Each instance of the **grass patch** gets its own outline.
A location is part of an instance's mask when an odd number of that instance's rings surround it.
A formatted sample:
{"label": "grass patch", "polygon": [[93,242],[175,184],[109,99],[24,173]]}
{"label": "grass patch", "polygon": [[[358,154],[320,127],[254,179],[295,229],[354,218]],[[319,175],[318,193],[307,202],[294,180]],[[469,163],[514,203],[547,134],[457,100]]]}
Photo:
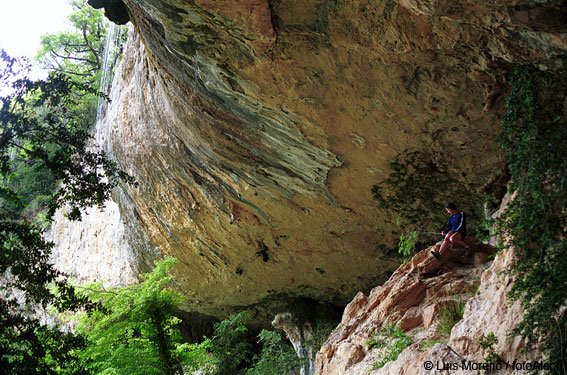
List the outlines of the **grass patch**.
{"label": "grass patch", "polygon": [[398,326],[386,324],[382,330],[368,339],[366,343],[369,349],[378,348],[383,350],[382,357],[379,361],[374,362],[372,365],[371,370],[375,370],[381,368],[389,362],[397,359],[399,355],[405,348],[413,343],[413,340]]}
{"label": "grass patch", "polygon": [[433,347],[434,345],[438,343],[445,344],[447,343],[447,340],[439,339],[435,340],[425,340],[421,342],[420,343],[420,348],[423,350]]}
{"label": "grass patch", "polygon": [[460,298],[456,301],[452,301],[448,304],[442,307],[439,312],[439,322],[436,329],[437,333],[444,334],[450,334],[452,329],[456,323],[460,321],[463,317],[464,310],[465,306],[465,302]]}

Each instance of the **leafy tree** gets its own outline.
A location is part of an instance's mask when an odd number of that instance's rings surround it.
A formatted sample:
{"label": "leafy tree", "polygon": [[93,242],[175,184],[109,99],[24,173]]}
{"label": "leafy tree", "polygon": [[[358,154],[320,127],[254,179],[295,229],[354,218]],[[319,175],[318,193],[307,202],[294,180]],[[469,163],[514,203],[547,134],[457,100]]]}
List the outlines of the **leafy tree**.
{"label": "leafy tree", "polygon": [[172,279],[169,271],[176,261],[171,257],[157,264],[153,272],[142,276],[143,283],[107,291],[100,283],[86,288],[86,296],[94,303],[98,301],[102,308],[96,311],[82,314],[78,330],[86,337],[88,345],[81,351],[80,355],[94,374],[105,374],[109,373],[149,375],[153,374],[178,375],[207,366],[210,361],[203,346],[198,344],[182,344],[180,333],[175,327],[181,320],[177,317],[182,299],[180,295],[167,286]]}
{"label": "leafy tree", "polygon": [[81,210],[92,205],[102,206],[119,179],[134,182],[102,153],[88,149],[88,134],[85,129],[84,119],[75,111],[81,93],[94,93],[93,89],[59,74],[51,74],[46,80],[32,81],[27,77],[29,66],[25,62],[11,58],[2,50],[0,56],[0,85],[11,88],[13,94],[0,98],[0,276],[0,363],[2,371],[12,374],[81,374],[86,372],[78,363],[75,350],[83,344],[81,338],[59,333],[55,327],[47,327],[34,314],[34,310],[51,307],[61,311],[83,308],[92,309],[93,305],[76,294],[63,275],[48,262],[53,244],[45,241],[42,228],[20,214],[26,203],[12,182],[19,164],[23,161],[49,175],[54,182],[52,191],[47,194],[47,221],[51,220],[55,210],[65,205],[69,207],[69,219],[80,220]]}
{"label": "leafy tree", "polygon": [[262,344],[262,349],[259,355],[254,356],[254,364],[247,370],[246,375],[276,375],[287,374],[301,366],[302,362],[297,355],[290,343],[285,340],[279,332],[266,330],[262,330],[258,336],[258,343]]}
{"label": "leafy tree", "polygon": [[53,245],[44,240],[43,229],[37,220],[40,207],[47,207],[45,218],[49,222],[57,208],[68,205],[70,219],[77,220],[83,208],[93,205],[102,206],[119,179],[132,180],[100,152],[88,149],[89,136],[88,131],[94,120],[94,108],[97,96],[102,39],[106,29],[99,14],[79,1],[74,1],[73,5],[77,10],[70,18],[77,31],[44,38],[44,48],[51,47],[49,54],[40,52],[40,59],[55,70],[46,80],[32,81],[28,78],[29,65],[26,61],[11,58],[2,50],[0,54],[0,87],[11,94],[0,97],[0,373],[16,374],[83,374],[88,373],[77,357],[77,350],[86,344],[81,336],[61,332],[56,326],[47,326],[39,320],[36,311],[54,308],[60,311],[95,308],[87,300],[78,296],[62,274],[49,263],[49,255]]}
{"label": "leafy tree", "polygon": [[[105,41],[107,36],[108,22],[104,17],[102,10],[95,9],[88,5],[86,0],[69,0],[73,11],[68,18],[72,27],[71,30],[41,36],[41,46],[37,54],[36,58],[46,70],[66,74],[75,80],[98,88],[105,49]],[[113,53],[111,66],[115,66],[121,53],[123,43],[118,43],[119,52]],[[120,28],[120,38],[123,42],[126,35],[126,28]]]}
{"label": "leafy tree", "polygon": [[[71,206],[70,218],[77,220],[80,216],[80,210],[92,205],[102,206],[119,179],[133,181],[100,151],[90,150],[87,146],[90,138],[84,120],[74,109],[78,103],[77,92],[94,93],[92,88],[75,82],[60,74],[51,74],[47,80],[31,81],[25,76],[15,81],[12,86],[15,92],[12,96],[3,98],[0,110],[0,174],[6,182],[13,171],[14,163],[13,151],[17,150],[20,155],[36,163],[50,173],[59,184],[49,202],[49,216],[53,215],[56,209],[67,203]],[[4,197],[12,201],[16,200],[14,189],[4,186]],[[18,62],[3,53],[0,57],[8,67]]]}
{"label": "leafy tree", "polygon": [[[108,84],[111,80],[113,70],[117,66],[127,35],[127,27],[110,24],[103,15],[103,11],[95,9],[88,5],[86,0],[69,0],[73,11],[68,18],[71,26],[69,30],[51,34],[47,34],[41,37],[41,45],[35,58],[45,70],[63,74],[73,81],[93,88],[107,94],[109,90]],[[90,125],[94,124],[97,104],[99,100],[98,96],[91,93],[75,92],[80,98],[75,110],[83,112],[82,115]]]}
{"label": "leafy tree", "polygon": [[206,339],[202,344],[212,353],[214,360],[214,366],[213,375],[236,375],[241,367],[242,363],[246,361],[251,353],[249,344],[244,339],[244,335],[248,331],[244,323],[251,317],[250,312],[244,311],[215,324],[213,328],[214,332],[212,338]]}

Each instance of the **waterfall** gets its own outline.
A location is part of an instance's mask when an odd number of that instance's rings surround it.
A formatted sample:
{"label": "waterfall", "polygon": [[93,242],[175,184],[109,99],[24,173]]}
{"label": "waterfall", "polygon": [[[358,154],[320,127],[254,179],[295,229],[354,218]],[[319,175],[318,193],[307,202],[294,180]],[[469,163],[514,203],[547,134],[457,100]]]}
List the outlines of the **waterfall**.
{"label": "waterfall", "polygon": [[[107,34],[102,54],[101,75],[99,86],[99,91],[109,96],[112,83],[114,69],[117,63],[121,51],[122,35],[126,29],[110,22],[107,29]],[[97,123],[103,119],[106,115],[106,110],[108,106],[108,101],[104,98],[99,98],[96,113],[96,121]],[[101,147],[103,142],[102,135],[97,126],[95,129],[95,143],[97,147]]]}
{"label": "waterfall", "polygon": [[[139,257],[130,245],[137,239],[138,228],[131,229],[133,220],[128,221],[123,218],[119,204],[124,205],[131,204],[121,188],[116,188],[110,200],[106,201],[104,209],[90,207],[85,210],[81,221],[71,221],[66,218],[64,210],[58,210],[45,238],[55,243],[50,260],[56,268],[82,283],[102,281],[106,284],[115,286],[135,283],[138,273]],[[127,28],[109,24],[101,60],[101,70],[100,91],[111,97],[120,92],[120,84],[114,77],[114,70],[121,70],[118,63],[122,48],[122,44]],[[105,151],[107,157],[112,158],[109,127],[116,119],[118,100],[110,104],[108,100],[100,98],[98,102],[95,125],[89,145],[91,152]],[[150,240],[142,239],[139,246],[144,247]],[[117,78],[122,74],[116,73]],[[125,212],[131,211],[126,207]]]}
{"label": "waterfall", "polygon": [[109,82],[112,77],[111,66],[111,60],[113,53],[113,48],[116,42],[116,25],[111,22],[108,27],[107,34],[103,51],[101,71],[100,87],[100,91],[108,95],[109,93]]}

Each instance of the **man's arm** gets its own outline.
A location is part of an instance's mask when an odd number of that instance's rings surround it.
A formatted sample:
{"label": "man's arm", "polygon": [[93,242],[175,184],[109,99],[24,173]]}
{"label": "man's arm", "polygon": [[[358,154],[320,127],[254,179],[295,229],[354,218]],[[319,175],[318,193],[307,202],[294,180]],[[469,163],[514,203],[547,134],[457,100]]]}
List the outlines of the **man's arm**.
{"label": "man's arm", "polygon": [[462,212],[460,212],[456,215],[459,215],[458,226],[454,231],[457,232],[463,227],[464,221],[464,213]]}

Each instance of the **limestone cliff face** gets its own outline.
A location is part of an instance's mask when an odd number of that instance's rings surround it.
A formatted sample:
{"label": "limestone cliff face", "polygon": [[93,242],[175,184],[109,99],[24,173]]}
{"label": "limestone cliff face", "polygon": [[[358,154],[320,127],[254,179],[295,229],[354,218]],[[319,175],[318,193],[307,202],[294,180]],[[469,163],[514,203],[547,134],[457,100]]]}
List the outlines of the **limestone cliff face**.
{"label": "limestone cliff face", "polygon": [[423,150],[455,176],[479,189],[488,188],[502,172],[502,158],[493,144],[502,109],[505,75],[510,63],[531,62],[555,70],[567,48],[564,2],[527,0],[470,1],[440,0],[378,0],[374,1],[298,0],[192,0],[124,0],[134,29],[117,76],[107,119],[101,125],[102,143],[124,169],[138,179],[139,187],[123,187],[115,197],[138,265],[146,265],[163,253],[181,260],[176,272],[176,284],[187,295],[191,310],[219,315],[233,308],[300,296],[344,304],[358,291],[383,282],[396,265],[383,250],[393,243],[393,218],[374,203],[369,189],[386,175],[389,161],[405,149]]}
{"label": "limestone cliff face", "polygon": [[93,208],[88,209],[84,214],[85,225],[80,224],[69,221],[64,215],[64,211],[58,211],[54,218],[54,223],[47,234],[47,238],[57,243],[52,259],[59,269],[65,270],[72,277],[83,282],[90,282],[104,280],[112,286],[130,284],[136,281],[137,271],[134,267],[136,257],[125,238],[125,227],[122,221],[118,207],[115,202],[109,202],[104,210]]}

